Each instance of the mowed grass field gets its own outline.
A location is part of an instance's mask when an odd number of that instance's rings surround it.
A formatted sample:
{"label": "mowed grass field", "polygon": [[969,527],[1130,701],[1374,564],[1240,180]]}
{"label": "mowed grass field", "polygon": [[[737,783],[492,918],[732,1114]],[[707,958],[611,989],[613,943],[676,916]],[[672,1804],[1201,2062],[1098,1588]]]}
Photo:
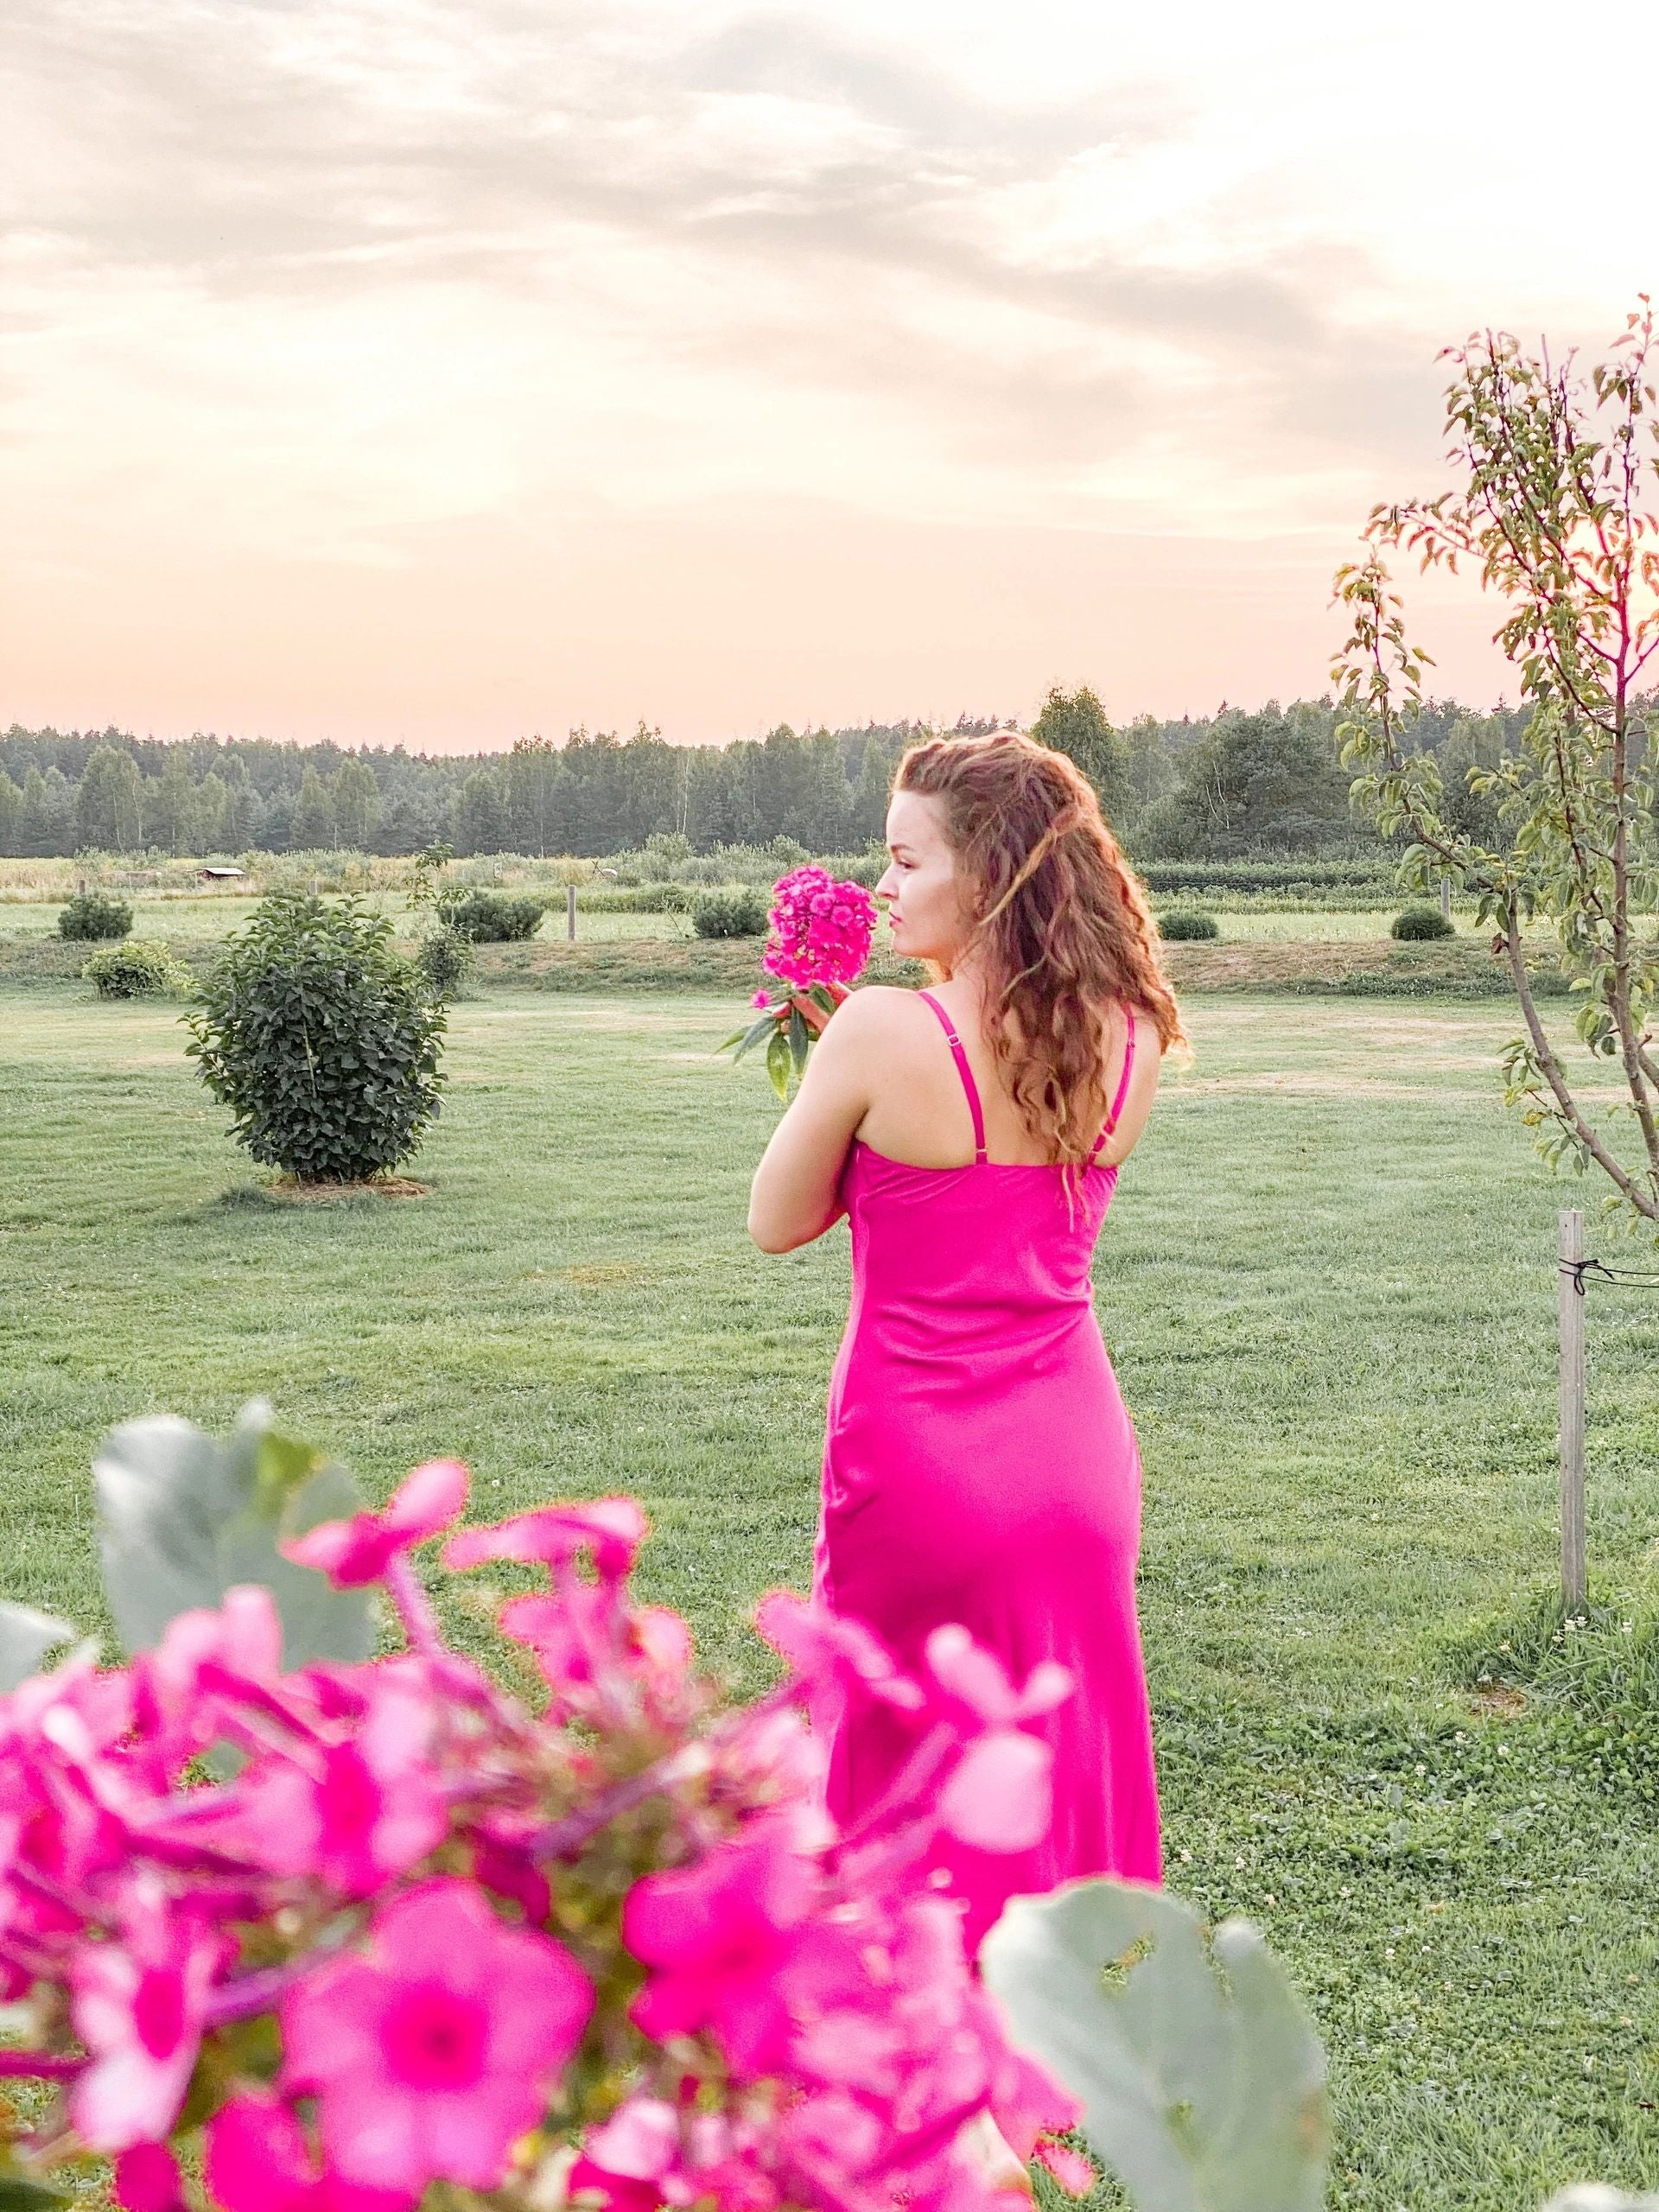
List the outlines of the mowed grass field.
{"label": "mowed grass field", "polygon": [[[1339,2104],[1334,2205],[1517,2212],[1573,2178],[1659,2183],[1652,1814],[1578,1764],[1537,1710],[1477,1703],[1456,1649],[1479,1623],[1522,1608],[1554,1573],[1555,1210],[1578,1194],[1550,1181],[1498,1102],[1493,1054],[1515,1018],[1501,1007],[1230,999],[1189,1002],[1196,1064],[1173,1074],[1109,1216],[1096,1267],[1099,1312],[1142,1443],[1147,1488],[1142,1609],[1165,1797],[1170,1882],[1213,1916],[1240,1910],[1262,1922],[1321,2025]],[[775,1114],[765,1079],[711,1056],[735,1016],[725,1000],[484,994],[453,1009],[445,1114],[416,1166],[433,1195],[297,1207],[265,1196],[181,1054],[176,1007],[98,1005],[73,986],[0,993],[0,1592],[99,1623],[87,1467],[99,1437],[123,1417],[167,1408],[221,1428],[251,1394],[269,1395],[289,1429],[336,1449],[378,1497],[418,1457],[454,1451],[472,1463],[480,1517],[559,1495],[632,1489],[654,1516],[645,1587],[691,1615],[706,1657],[747,1688],[767,1673],[745,1618],[764,1588],[807,1582],[823,1391],[845,1302],[846,1232],[779,1261],[755,1254],[741,1230],[747,1177]],[[1659,1517],[1658,1298],[1592,1289],[1592,1580],[1635,1611],[1651,1611]]]}

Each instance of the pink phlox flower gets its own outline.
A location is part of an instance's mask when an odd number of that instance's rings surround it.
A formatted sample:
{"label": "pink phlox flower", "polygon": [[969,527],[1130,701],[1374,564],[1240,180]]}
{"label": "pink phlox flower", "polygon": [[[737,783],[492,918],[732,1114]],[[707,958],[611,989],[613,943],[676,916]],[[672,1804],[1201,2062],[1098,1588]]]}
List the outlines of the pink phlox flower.
{"label": "pink phlox flower", "polygon": [[1058,2141],[1046,2140],[1037,2143],[1033,2154],[1066,2195],[1080,2199],[1088,2196],[1098,2184],[1101,2175],[1092,2161],[1085,2153]]}
{"label": "pink phlox flower", "polygon": [[280,1875],[315,1875],[347,1897],[366,1897],[435,1850],[448,1832],[450,1819],[431,1748],[435,1715],[429,1691],[388,1668],[363,1673],[365,1709],[346,1738],[314,1748],[303,1764],[276,1755],[264,1757],[245,1773],[232,1795],[227,1840],[257,1863]]}
{"label": "pink phlox flower", "polygon": [[486,1832],[480,1834],[474,1852],[474,1872],[476,1880],[492,1893],[518,1904],[527,1923],[536,1927],[545,1921],[551,1909],[551,1891],[547,1878],[517,1840]]}
{"label": "pink phlox flower", "polygon": [[790,2021],[779,1989],[779,1971],[791,1955],[817,1900],[821,1881],[815,1863],[798,1848],[793,1820],[783,1814],[766,1815],[690,1866],[646,1876],[635,1882],[623,1904],[622,1936],[628,1948],[653,1973],[632,2002],[630,2014],[644,2033],[659,2042],[707,2029],[715,2035],[734,2075],[751,2080],[773,2067],[786,2043]]}
{"label": "pink phlox flower", "polygon": [[1040,1662],[1017,1692],[996,1656],[976,1643],[966,1629],[952,1624],[933,1630],[924,1648],[937,1713],[964,1733],[965,1749],[938,1795],[937,1808],[941,1825],[959,1841],[978,1850],[1007,1853],[1031,1849],[1047,1834],[1052,1817],[1052,1746],[1020,1725],[1049,1713],[1071,1693],[1071,1676],[1055,1662]]}
{"label": "pink phlox flower", "polygon": [[1082,2104],[1037,2061],[1008,2042],[1001,2013],[977,1984],[970,1999],[993,2065],[988,2105],[1001,2133],[1019,2157],[1029,2162],[1041,2137],[1075,2127],[1082,2118]]}
{"label": "pink phlox flower", "polygon": [[663,2201],[662,2182],[680,2157],[683,2120],[677,2108],[664,2100],[639,2094],[626,2101],[601,2126],[589,2133],[582,2145],[582,2155],[569,2180],[571,2194],[589,2187],[600,2190],[621,2212],[654,2212]]}
{"label": "pink phlox flower", "polygon": [[878,2169],[890,2144],[889,2133],[875,2113],[847,2091],[830,2089],[810,2094],[785,2109],[778,2123],[779,2148],[808,2181],[808,2191],[789,2190],[790,2198],[845,2209],[882,2202],[886,2192],[870,2196],[858,2186],[859,2179]]}
{"label": "pink phlox flower", "polygon": [[554,1693],[552,1717],[561,1720],[588,1711],[592,1701],[582,1694],[595,1685],[608,1688],[626,1674],[626,1609],[613,1586],[571,1580],[553,1593],[533,1593],[511,1599],[500,1608],[497,1621],[502,1633],[533,1651],[543,1676]]}
{"label": "pink phlox flower", "polygon": [[114,2155],[111,2193],[124,2212],[185,2212],[186,2202],[181,2170],[171,2151],[160,2142],[144,2142]]}
{"label": "pink phlox flower", "polygon": [[469,1480],[466,1467],[454,1459],[438,1459],[418,1465],[404,1478],[382,1512],[361,1511],[347,1520],[325,1522],[281,1546],[284,1555],[296,1563],[326,1573],[338,1588],[362,1586],[383,1580],[391,1563],[451,1526],[464,1509]]}
{"label": "pink phlox flower", "polygon": [[920,1712],[926,1701],[919,1687],[899,1672],[886,1647],[865,1625],[781,1589],[766,1594],[756,1609],[755,1624],[763,1639],[786,1661],[806,1689],[854,1684],[874,1699],[902,1712]]}
{"label": "pink phlox flower", "polygon": [[316,2099],[323,2152],[331,2169],[350,2183],[416,2196],[435,2178],[488,2191],[505,2181],[516,2141],[542,2119],[556,2077],[576,2050],[594,2003],[593,1986],[569,1953],[544,1933],[505,1927],[477,1890],[461,1880],[440,1878],[403,1893],[375,1917],[366,1952],[331,1958],[285,1993],[281,2008],[287,2091]]}
{"label": "pink phlox flower", "polygon": [[798,1834],[802,1848],[814,1852],[828,1851],[836,1840],[836,1827],[823,1808],[829,1758],[828,1744],[797,1707],[781,1705],[751,1707],[737,1718],[736,1725],[710,1738],[715,1774],[723,1796],[748,1803],[788,1802],[797,1806]]}
{"label": "pink phlox flower", "polygon": [[649,1522],[636,1501],[627,1497],[608,1497],[588,1502],[558,1504],[539,1509],[499,1523],[461,1532],[447,1546],[443,1559],[449,1568],[461,1571],[492,1560],[510,1560],[556,1567],[566,1564],[585,1549],[591,1556],[595,1572],[603,1580],[620,1580],[631,1571],[637,1553],[649,1529]]}
{"label": "pink phlox flower", "polygon": [[314,2151],[293,2111],[268,2094],[249,2092],[235,2096],[214,2114],[206,2128],[203,2171],[208,2194],[219,2212],[403,2212],[411,2200],[404,2193],[359,2187],[328,2171]]}
{"label": "pink phlox flower", "polygon": [[753,995],[750,1002],[753,1009],[759,1011],[769,1010],[771,1004],[770,994],[763,988],[756,991]]}
{"label": "pink phlox flower", "polygon": [[164,2138],[178,2115],[196,2063],[208,1996],[231,1952],[230,1944],[188,1910],[175,1910],[151,1877],[138,1876],[125,1891],[118,1940],[83,1945],[73,1959],[69,1974],[72,2019],[92,2061],[70,2091],[70,2115],[82,2140],[93,2150],[114,2152]]}
{"label": "pink phlox flower", "polygon": [[[282,1675],[283,1625],[270,1590],[259,1586],[238,1586],[227,1591],[219,1609],[194,1608],[175,1616],[165,1629],[160,1645],[135,1660],[136,1725],[152,1738],[164,1770],[208,1748],[224,1732],[227,1707],[233,1700],[232,1683],[242,1679],[262,1685],[275,1683]],[[204,1672],[216,1687],[204,1687]]]}
{"label": "pink phlox flower", "polygon": [[762,966],[798,990],[818,985],[844,985],[852,982],[868,963],[876,920],[876,904],[868,891],[855,883],[833,881],[823,869],[808,866],[790,873],[776,885],[769,919],[769,934]]}

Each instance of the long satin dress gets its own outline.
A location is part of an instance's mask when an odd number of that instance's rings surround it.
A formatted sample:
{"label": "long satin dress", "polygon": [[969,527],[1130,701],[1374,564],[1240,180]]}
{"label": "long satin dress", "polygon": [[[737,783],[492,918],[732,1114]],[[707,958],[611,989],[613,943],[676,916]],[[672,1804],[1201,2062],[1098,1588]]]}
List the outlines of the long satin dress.
{"label": "long satin dress", "polygon": [[[942,1004],[921,992],[944,1027],[971,1111],[976,1150],[972,1166],[938,1170],[898,1163],[855,1141],[842,1185],[852,1235],[851,1306],[830,1391],[814,1591],[833,1610],[866,1623],[910,1667],[934,1627],[959,1622],[1000,1658],[1018,1687],[1041,1661],[1059,1661],[1074,1678],[1073,1696],[1028,1727],[1053,1748],[1053,1815],[1047,1839],[1031,1850],[1005,1856],[954,1846],[949,1861],[971,1950],[1012,1895],[1040,1892],[1071,1878],[1104,1872],[1154,1884],[1160,1879],[1159,1818],[1149,1709],[1135,1604],[1141,1490],[1138,1446],[1095,1317],[1090,1267],[1118,1171],[1090,1157],[1069,1198],[1059,1166],[989,1162],[982,1105],[964,1050]],[[832,1729],[829,1807],[842,1824],[856,1819],[890,1783],[912,1737],[884,1710],[864,1700],[823,1716]],[[1131,1014],[1122,1082],[1095,1154],[1116,1123],[1132,1073],[1135,1030]]]}

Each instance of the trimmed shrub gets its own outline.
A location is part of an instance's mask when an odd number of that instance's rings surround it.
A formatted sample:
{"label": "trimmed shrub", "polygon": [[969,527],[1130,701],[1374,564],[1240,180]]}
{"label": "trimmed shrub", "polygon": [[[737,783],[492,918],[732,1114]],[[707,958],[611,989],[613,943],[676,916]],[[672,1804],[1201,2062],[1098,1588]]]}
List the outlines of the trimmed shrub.
{"label": "trimmed shrub", "polygon": [[1165,941],[1207,941],[1218,939],[1221,931],[1214,917],[1207,913],[1192,910],[1175,910],[1161,917],[1159,921],[1160,934]]}
{"label": "trimmed shrub", "polygon": [[99,998],[126,999],[177,992],[190,988],[194,980],[188,969],[175,960],[167,944],[156,941],[131,938],[90,955],[80,969],[81,978],[91,982]]}
{"label": "trimmed shrub", "polygon": [[1453,923],[1437,908],[1425,906],[1407,908],[1397,915],[1391,925],[1390,934],[1395,939],[1403,941],[1427,941],[1448,938],[1455,934]]}
{"label": "trimmed shrub", "polygon": [[232,1132],[256,1160],[305,1180],[357,1182],[386,1173],[412,1153],[441,1107],[439,1061],[446,1021],[421,969],[395,951],[390,921],[348,897],[336,904],[288,893],[266,899],[203,982],[201,1010],[188,1020],[194,1041],[188,1047],[208,1090],[233,1110]]}
{"label": "trimmed shrub", "polygon": [[756,888],[702,893],[694,900],[690,912],[696,934],[704,938],[762,938],[767,931],[770,909],[770,894]]}
{"label": "trimmed shrub", "polygon": [[126,902],[96,891],[74,894],[67,903],[59,916],[58,929],[60,938],[76,941],[107,941],[125,938],[131,931],[134,917],[133,907]]}
{"label": "trimmed shrub", "polygon": [[446,927],[474,943],[517,942],[535,936],[546,909],[546,900],[536,896],[514,896],[492,890],[475,890],[445,908]]}
{"label": "trimmed shrub", "polygon": [[442,928],[422,942],[414,957],[433,998],[441,1001],[451,998],[469,981],[477,963],[474,940],[452,928]]}

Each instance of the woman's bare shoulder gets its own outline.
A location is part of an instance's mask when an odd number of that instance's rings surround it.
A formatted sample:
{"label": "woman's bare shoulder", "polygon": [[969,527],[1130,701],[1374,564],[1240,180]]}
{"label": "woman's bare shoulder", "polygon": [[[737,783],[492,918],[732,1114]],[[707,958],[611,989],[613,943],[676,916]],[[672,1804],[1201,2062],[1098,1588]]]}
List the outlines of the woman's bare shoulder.
{"label": "woman's bare shoulder", "polygon": [[915,991],[900,987],[869,985],[854,989],[842,1003],[823,1032],[823,1043],[834,1043],[838,1057],[890,1051],[896,1041],[912,1032],[918,1013],[925,1013]]}

